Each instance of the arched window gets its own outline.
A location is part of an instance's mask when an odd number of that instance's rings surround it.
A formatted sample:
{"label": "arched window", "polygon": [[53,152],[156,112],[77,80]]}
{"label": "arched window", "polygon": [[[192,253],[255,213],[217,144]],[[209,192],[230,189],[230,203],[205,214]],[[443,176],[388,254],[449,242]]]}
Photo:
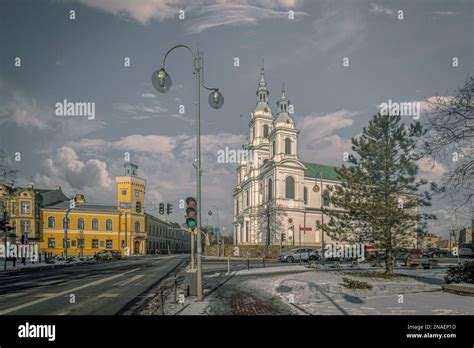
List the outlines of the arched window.
{"label": "arched window", "polygon": [[274,199],[273,198],[273,182],[271,178],[268,181],[268,200]]}
{"label": "arched window", "polygon": [[55,228],[55,218],[53,217],[48,217],[48,228]]}
{"label": "arched window", "polygon": [[308,191],[307,187],[304,187],[304,203],[305,205],[308,204]]}
{"label": "arched window", "polygon": [[265,124],[263,127],[263,136],[266,138],[268,138],[269,132],[269,126]]}
{"label": "arched window", "polygon": [[94,218],[92,221],[92,229],[94,230],[98,230],[99,228],[99,222],[98,220]]}
{"label": "arched window", "polygon": [[293,177],[289,176],[288,176],[285,181],[285,197],[287,198],[294,199],[295,197],[295,181]]}
{"label": "arched window", "polygon": [[328,190],[324,190],[323,195],[323,206],[327,207],[328,205],[329,207],[329,192]]}
{"label": "arched window", "polygon": [[135,232],[140,232],[140,222],[136,221],[138,222],[135,222]]}
{"label": "arched window", "polygon": [[67,228],[70,228],[70,219],[68,216],[67,220],[65,216],[63,219],[63,228],[66,228],[67,225]]}
{"label": "arched window", "polygon": [[84,220],[83,218],[79,218],[77,221],[77,227],[79,230],[83,230],[84,228]]}
{"label": "arched window", "polygon": [[291,142],[290,138],[286,138],[285,141],[285,154],[291,154]]}
{"label": "arched window", "polygon": [[136,212],[139,213],[141,212],[142,208],[141,202],[137,201],[136,204]]}
{"label": "arched window", "polygon": [[112,230],[113,226],[112,221],[111,219],[107,219],[106,222],[106,230]]}

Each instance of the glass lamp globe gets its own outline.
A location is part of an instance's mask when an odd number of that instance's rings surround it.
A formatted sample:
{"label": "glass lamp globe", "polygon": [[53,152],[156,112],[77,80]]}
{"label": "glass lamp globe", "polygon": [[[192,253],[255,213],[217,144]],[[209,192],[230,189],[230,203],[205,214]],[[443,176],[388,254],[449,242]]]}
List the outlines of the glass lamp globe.
{"label": "glass lamp globe", "polygon": [[163,67],[161,69],[154,72],[151,77],[152,83],[155,89],[161,93],[166,93],[170,88],[172,84],[172,81],[170,76]]}
{"label": "glass lamp globe", "polygon": [[209,96],[209,100],[208,98],[209,103],[212,108],[217,109],[221,108],[224,103],[224,98],[222,94],[220,93],[218,89],[214,89],[212,93]]}

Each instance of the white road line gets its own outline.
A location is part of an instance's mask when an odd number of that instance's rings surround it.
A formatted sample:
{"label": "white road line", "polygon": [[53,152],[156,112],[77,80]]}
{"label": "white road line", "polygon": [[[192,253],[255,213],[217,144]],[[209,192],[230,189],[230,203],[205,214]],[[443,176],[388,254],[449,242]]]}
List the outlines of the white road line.
{"label": "white road line", "polygon": [[119,286],[123,286],[130,283],[135,281],[143,277],[145,275],[137,275],[133,277],[119,282],[112,285]]}
{"label": "white road line", "polygon": [[23,292],[19,292],[21,293],[14,293],[10,294],[2,295],[2,297],[6,298],[21,296],[27,294]]}
{"label": "white road line", "polygon": [[98,294],[97,298],[115,298],[119,296],[119,294],[115,293],[104,293],[99,295]]}
{"label": "white road line", "polygon": [[2,315],[10,313],[42,302],[61,296],[72,293],[79,290],[92,286],[98,285],[114,279],[116,279],[126,274],[136,271],[141,268],[136,268],[117,275],[112,276],[94,281],[80,286],[75,288],[70,289],[45,297],[35,300],[13,307],[2,310],[0,310],[0,315]]}

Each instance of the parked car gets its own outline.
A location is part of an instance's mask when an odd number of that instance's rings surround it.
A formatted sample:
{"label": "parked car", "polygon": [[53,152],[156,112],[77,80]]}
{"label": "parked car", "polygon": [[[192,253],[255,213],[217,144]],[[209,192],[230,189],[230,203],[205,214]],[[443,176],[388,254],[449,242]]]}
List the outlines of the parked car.
{"label": "parked car", "polygon": [[301,259],[303,261],[308,261],[317,260],[321,257],[320,256],[317,250],[308,248],[296,248],[280,254],[278,260],[282,262],[287,262],[291,263],[293,262],[297,262]]}
{"label": "parked car", "polygon": [[415,258],[422,258],[423,254],[420,249],[416,249],[401,248],[396,250],[393,253],[393,257],[395,260],[399,260],[406,261],[408,257]]}
{"label": "parked car", "polygon": [[460,248],[458,252],[459,253],[459,257],[474,257],[474,253],[473,253],[472,249],[468,248]]}
{"label": "parked car", "polygon": [[118,250],[110,250],[111,254],[112,254],[112,258],[115,259],[120,260],[122,257],[122,255],[120,251]]}
{"label": "parked car", "polygon": [[431,247],[424,249],[423,252],[422,251],[423,257],[427,257],[431,258],[436,257],[441,257],[442,253],[440,249],[438,248]]}
{"label": "parked car", "polygon": [[94,255],[94,258],[97,260],[112,260],[113,258],[112,254],[110,250],[103,250],[98,252]]}

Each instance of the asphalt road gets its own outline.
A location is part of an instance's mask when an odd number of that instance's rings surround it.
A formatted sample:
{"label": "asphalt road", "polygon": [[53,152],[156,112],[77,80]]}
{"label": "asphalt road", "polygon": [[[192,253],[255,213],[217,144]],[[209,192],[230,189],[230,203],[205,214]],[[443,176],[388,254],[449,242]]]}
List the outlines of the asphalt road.
{"label": "asphalt road", "polygon": [[0,315],[99,315],[132,314],[137,305],[154,295],[160,282],[181,265],[186,265],[189,261],[189,255],[172,255],[170,256],[154,256],[132,257],[116,261],[108,261],[42,270],[25,270],[13,273],[0,272]]}

